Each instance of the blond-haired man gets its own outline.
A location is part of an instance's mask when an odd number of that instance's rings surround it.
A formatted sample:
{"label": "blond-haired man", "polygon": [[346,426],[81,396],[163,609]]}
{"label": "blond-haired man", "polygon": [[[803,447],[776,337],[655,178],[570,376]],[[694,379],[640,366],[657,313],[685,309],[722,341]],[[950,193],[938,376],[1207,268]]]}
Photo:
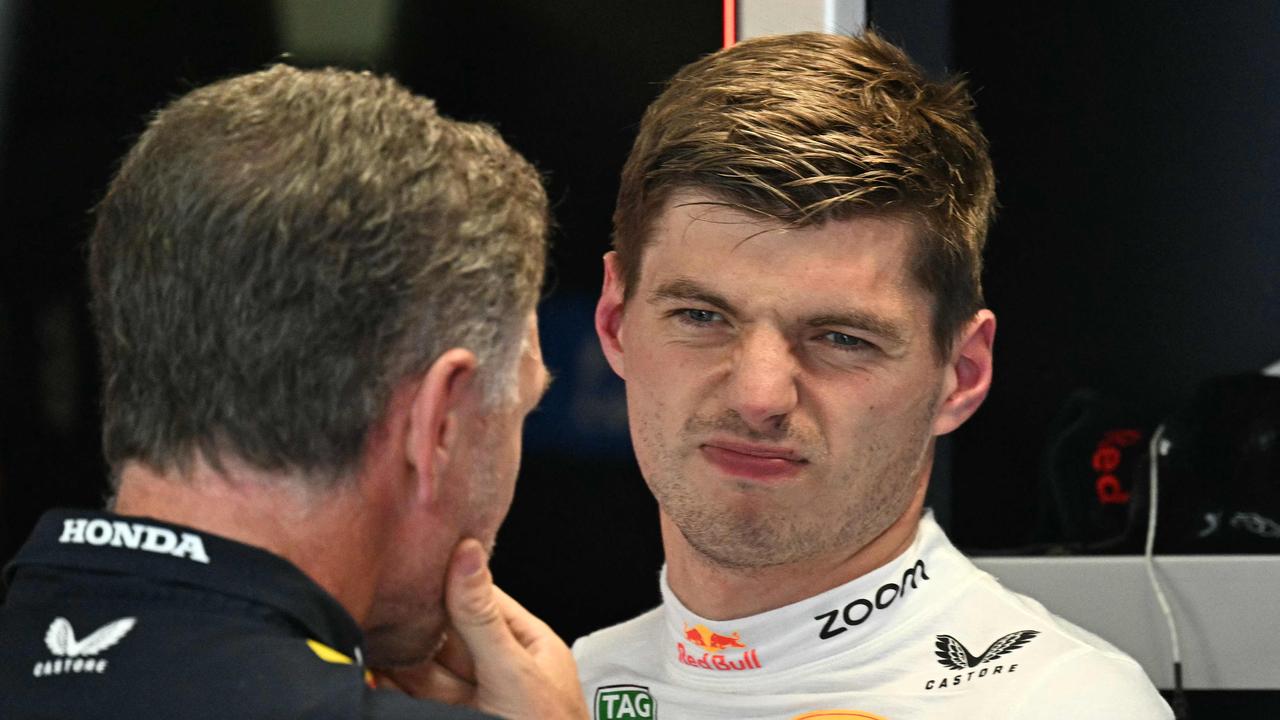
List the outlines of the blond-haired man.
{"label": "blond-haired man", "polygon": [[606,357],[626,383],[632,437],[642,474],[658,501],[666,564],[661,577],[662,606],[628,623],[592,634],[574,645],[586,694],[597,719],[634,717],[721,718],[1168,718],[1171,712],[1136,663],[1094,635],[1052,616],[1034,601],[1007,591],[956,551],[923,506],[936,438],[957,429],[983,402],[991,381],[995,316],[982,305],[981,255],[995,197],[987,145],[962,82],[930,82],[903,52],[873,34],[858,38],[800,34],[751,40],[686,66],[647,111],[623,175],[596,323]]}

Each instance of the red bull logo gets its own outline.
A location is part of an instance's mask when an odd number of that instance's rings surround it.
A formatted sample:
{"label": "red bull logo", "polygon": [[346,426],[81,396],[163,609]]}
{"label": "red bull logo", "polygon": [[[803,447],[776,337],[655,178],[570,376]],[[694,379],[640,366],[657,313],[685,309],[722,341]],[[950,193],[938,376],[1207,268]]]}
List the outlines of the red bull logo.
{"label": "red bull logo", "polygon": [[[748,670],[762,667],[756,650],[748,647],[736,631],[726,635],[715,631],[701,624],[691,627],[684,625],[684,636],[693,646],[704,651],[700,656],[695,650],[691,652],[682,641],[677,643],[678,658],[681,663],[695,667],[713,670]],[[739,649],[743,651],[738,658],[730,658],[724,651]]]}
{"label": "red bull logo", "polygon": [[746,646],[742,643],[738,632],[734,632],[727,636],[718,633],[701,624],[692,627],[684,626],[684,632],[686,639],[701,648],[711,653],[718,653],[729,648],[741,648],[745,650]]}

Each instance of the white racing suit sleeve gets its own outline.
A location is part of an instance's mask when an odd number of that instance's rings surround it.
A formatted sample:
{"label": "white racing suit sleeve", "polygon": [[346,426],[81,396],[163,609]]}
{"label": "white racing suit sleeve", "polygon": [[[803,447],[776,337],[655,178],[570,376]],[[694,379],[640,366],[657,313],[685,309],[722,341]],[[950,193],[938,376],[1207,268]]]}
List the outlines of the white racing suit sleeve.
{"label": "white racing suit sleeve", "polygon": [[1007,716],[993,713],[991,717],[1004,717],[1009,720],[1172,720],[1173,714],[1169,706],[1147,679],[1141,667],[1128,658],[1115,658],[1110,662],[1099,662],[1091,651],[1083,649],[1060,658],[1045,674],[1041,680],[1029,688],[1018,698],[1012,699]]}

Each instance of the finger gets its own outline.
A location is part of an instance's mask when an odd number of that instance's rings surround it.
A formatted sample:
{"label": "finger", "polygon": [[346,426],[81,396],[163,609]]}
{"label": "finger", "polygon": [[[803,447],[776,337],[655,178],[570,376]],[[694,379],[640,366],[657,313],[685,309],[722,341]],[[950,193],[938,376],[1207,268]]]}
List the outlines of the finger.
{"label": "finger", "polygon": [[494,586],[487,564],[487,555],[479,542],[473,539],[466,539],[459,543],[450,565],[446,594],[446,605],[453,628],[474,662],[477,677],[482,677],[486,667],[493,669],[504,668],[504,658],[520,647],[508,626],[500,601],[501,596]]}
{"label": "finger", "polygon": [[475,684],[457,675],[447,668],[436,663],[432,662],[406,668],[398,668],[377,673],[378,687],[397,689],[419,698],[427,698],[451,704],[463,704],[471,701],[476,691]]}
{"label": "finger", "polygon": [[446,634],[444,642],[435,657],[434,661],[458,677],[471,682],[475,682],[475,672],[474,663],[465,645],[458,636],[456,631],[451,631]]}

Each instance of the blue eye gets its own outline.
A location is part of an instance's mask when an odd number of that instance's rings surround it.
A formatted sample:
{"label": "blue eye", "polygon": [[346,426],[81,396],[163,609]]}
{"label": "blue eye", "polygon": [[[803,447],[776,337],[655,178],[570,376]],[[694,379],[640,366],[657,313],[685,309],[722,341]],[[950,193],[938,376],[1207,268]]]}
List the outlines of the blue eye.
{"label": "blue eye", "polygon": [[684,320],[697,324],[708,324],[721,319],[720,313],[712,311],[700,309],[685,309],[678,311]]}
{"label": "blue eye", "polygon": [[854,349],[869,346],[870,344],[864,340],[855,336],[833,331],[826,333],[823,337],[834,345],[843,349]]}

